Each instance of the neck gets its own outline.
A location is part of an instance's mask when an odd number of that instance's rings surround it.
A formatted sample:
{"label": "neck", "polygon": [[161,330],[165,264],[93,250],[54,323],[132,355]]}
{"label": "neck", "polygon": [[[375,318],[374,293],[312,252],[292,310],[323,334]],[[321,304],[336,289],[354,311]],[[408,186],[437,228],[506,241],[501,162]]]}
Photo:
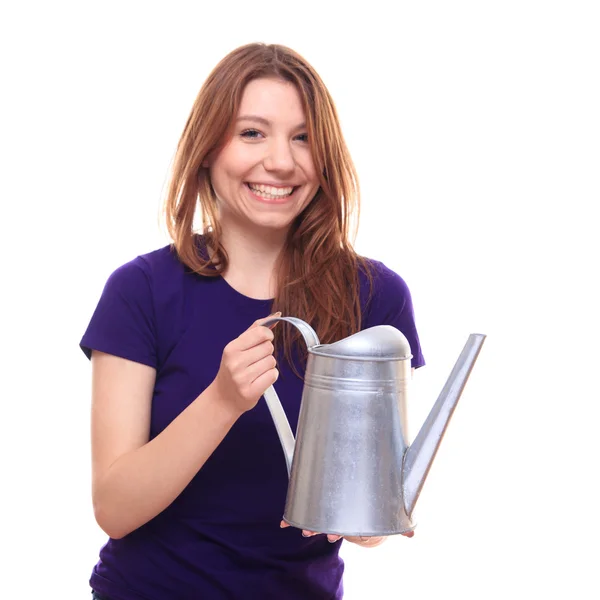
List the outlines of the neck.
{"label": "neck", "polygon": [[275,270],[277,262],[285,243],[285,232],[277,231],[249,231],[246,227],[242,230],[228,224],[222,231],[222,243],[228,255],[229,263],[226,271],[222,273],[223,278],[237,291],[252,298],[269,299],[275,296],[277,285]]}

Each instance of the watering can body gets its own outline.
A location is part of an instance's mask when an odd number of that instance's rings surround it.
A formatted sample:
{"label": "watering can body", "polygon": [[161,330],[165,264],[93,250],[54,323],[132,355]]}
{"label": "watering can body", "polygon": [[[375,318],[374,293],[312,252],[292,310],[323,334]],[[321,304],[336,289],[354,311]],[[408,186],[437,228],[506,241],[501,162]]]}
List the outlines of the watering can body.
{"label": "watering can body", "polygon": [[295,440],[273,386],[264,393],[283,448],[290,477],[283,519],[291,525],[306,530],[341,535],[366,536],[383,536],[410,532],[415,525],[412,519],[413,508],[448,422],[485,337],[475,334],[471,336],[444,390],[411,447],[407,439],[406,406],[411,376],[411,351],[408,341],[400,331],[390,326],[379,326],[364,330],[333,344],[321,345],[314,331],[303,321],[290,317],[278,317],[269,321],[288,321],[300,329],[309,350],[299,417]]}

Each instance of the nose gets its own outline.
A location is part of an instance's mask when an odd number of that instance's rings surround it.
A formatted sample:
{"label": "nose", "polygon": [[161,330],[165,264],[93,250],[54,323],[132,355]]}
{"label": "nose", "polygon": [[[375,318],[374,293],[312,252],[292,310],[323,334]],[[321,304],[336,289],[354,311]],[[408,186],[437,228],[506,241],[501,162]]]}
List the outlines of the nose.
{"label": "nose", "polygon": [[280,172],[289,172],[294,170],[295,166],[295,159],[288,140],[271,139],[267,149],[267,153],[263,161],[265,169],[269,171]]}

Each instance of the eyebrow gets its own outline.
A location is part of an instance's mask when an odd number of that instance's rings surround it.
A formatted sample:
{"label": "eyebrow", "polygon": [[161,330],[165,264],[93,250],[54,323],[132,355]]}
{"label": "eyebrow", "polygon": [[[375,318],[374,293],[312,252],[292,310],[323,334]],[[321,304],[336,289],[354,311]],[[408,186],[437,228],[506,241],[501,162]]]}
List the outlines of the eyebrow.
{"label": "eyebrow", "polygon": [[[236,121],[251,121],[258,122],[266,126],[271,126],[272,122],[267,119],[266,118],[254,115],[244,115],[237,118]],[[298,125],[295,129],[299,129],[306,128],[306,123],[304,122]]]}

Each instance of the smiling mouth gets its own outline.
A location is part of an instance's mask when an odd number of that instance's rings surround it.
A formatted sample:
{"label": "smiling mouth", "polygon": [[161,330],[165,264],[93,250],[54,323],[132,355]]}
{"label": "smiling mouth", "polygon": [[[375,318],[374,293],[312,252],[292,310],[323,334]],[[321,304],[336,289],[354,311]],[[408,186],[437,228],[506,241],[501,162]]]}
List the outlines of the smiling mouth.
{"label": "smiling mouth", "polygon": [[282,200],[290,197],[300,186],[292,186],[277,188],[273,186],[259,185],[253,184],[246,182],[245,184],[254,195],[266,200]]}

